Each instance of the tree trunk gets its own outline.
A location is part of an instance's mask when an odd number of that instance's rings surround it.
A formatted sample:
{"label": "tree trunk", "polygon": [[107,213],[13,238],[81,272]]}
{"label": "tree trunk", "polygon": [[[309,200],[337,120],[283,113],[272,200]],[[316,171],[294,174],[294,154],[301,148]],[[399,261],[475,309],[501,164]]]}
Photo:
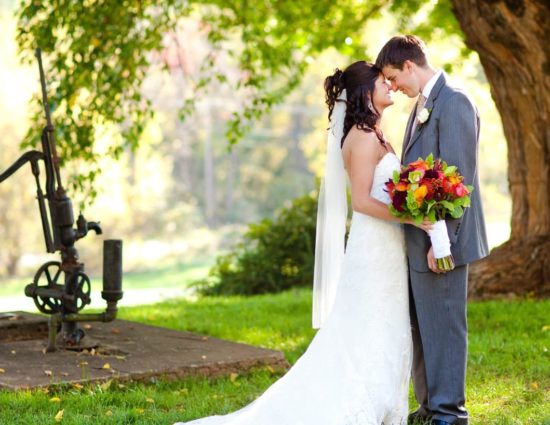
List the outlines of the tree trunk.
{"label": "tree trunk", "polygon": [[511,240],[493,250],[488,258],[472,265],[470,275],[470,297],[484,297],[511,292],[523,294],[528,292],[541,296],[548,296],[550,292],[550,124],[548,114],[550,110],[550,5],[547,0],[451,0],[454,12],[465,35],[466,44],[478,53],[491,88],[492,96],[500,113],[508,146],[508,174],[512,203]]}

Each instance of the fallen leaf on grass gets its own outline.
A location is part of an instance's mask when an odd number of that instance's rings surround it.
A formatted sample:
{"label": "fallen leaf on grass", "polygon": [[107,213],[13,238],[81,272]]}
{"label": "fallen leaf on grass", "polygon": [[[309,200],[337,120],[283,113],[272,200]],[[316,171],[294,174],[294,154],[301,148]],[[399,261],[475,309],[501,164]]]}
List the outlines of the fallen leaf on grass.
{"label": "fallen leaf on grass", "polygon": [[61,422],[63,418],[64,410],[63,408],[62,410],[61,410],[56,414],[54,418],[56,422]]}
{"label": "fallen leaf on grass", "polygon": [[84,386],[78,383],[73,383],[72,386],[76,389],[81,390],[83,387]]}
{"label": "fallen leaf on grass", "polygon": [[105,391],[107,391],[110,387],[112,383],[112,380],[109,380],[100,385],[100,387]]}
{"label": "fallen leaf on grass", "polygon": [[60,403],[61,401],[62,400],[58,397],[53,397],[49,399],[50,402],[55,403]]}
{"label": "fallen leaf on grass", "polygon": [[231,382],[235,382],[237,379],[239,375],[236,373],[232,373],[231,372],[230,377]]}
{"label": "fallen leaf on grass", "polygon": [[182,388],[184,389],[179,390],[179,393],[184,395],[188,395],[189,394],[189,390],[186,388]]}
{"label": "fallen leaf on grass", "polygon": [[105,363],[102,367],[102,369],[111,369],[110,365],[109,363]]}
{"label": "fallen leaf on grass", "polygon": [[104,413],[106,414],[104,415],[109,417],[113,415],[112,411],[110,410],[108,410]]}
{"label": "fallen leaf on grass", "polygon": [[143,414],[145,411],[144,409],[140,408],[135,408],[134,411],[139,414]]}
{"label": "fallen leaf on grass", "polygon": [[154,399],[150,398],[146,398],[146,402],[153,404],[155,403]]}
{"label": "fallen leaf on grass", "polygon": [[531,383],[531,388],[535,389],[535,390],[539,389],[539,385],[538,382],[535,381]]}

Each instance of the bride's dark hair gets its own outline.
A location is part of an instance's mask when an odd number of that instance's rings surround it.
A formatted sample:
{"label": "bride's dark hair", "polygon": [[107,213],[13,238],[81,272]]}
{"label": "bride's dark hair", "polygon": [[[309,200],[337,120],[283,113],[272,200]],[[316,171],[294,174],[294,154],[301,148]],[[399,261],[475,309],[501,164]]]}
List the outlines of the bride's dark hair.
{"label": "bride's dark hair", "polygon": [[344,101],[338,98],[344,89],[346,89],[347,100],[346,103],[346,113],[344,121],[344,126],[343,137],[341,141],[342,147],[345,138],[354,125],[359,129],[368,132],[374,132],[381,143],[385,146],[385,140],[380,130],[376,124],[380,116],[373,103],[373,96],[375,88],[375,83],[382,71],[374,65],[365,61],[359,61],[350,65],[343,71],[336,69],[333,75],[328,76],[325,80],[324,87],[326,95],[326,103],[329,109],[328,118],[330,119],[336,102]]}

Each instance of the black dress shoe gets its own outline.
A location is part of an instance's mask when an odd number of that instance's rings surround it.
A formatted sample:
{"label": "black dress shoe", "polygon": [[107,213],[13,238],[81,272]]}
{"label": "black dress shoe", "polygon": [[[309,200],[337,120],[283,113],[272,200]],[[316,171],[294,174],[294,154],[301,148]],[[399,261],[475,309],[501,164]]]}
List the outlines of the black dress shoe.
{"label": "black dress shoe", "polygon": [[457,418],[455,421],[451,423],[444,420],[433,418],[429,424],[432,425],[468,425],[468,419],[464,418]]}

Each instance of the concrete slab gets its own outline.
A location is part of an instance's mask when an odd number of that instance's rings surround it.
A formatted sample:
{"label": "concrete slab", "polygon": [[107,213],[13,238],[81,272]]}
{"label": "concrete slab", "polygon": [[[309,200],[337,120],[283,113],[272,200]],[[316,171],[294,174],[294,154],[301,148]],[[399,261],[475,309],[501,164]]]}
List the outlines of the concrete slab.
{"label": "concrete slab", "polygon": [[[86,332],[85,342],[87,350],[62,350],[51,353],[45,353],[47,334],[47,317],[35,314],[14,312],[16,317],[0,319],[0,388],[13,390],[92,381],[121,380],[141,380],[157,377],[173,379],[196,375],[217,376],[246,371],[256,367],[269,366],[276,370],[289,368],[282,352],[265,349],[205,336],[120,320],[108,323],[91,322],[81,324]],[[25,331],[18,332],[17,324]],[[25,333],[29,338],[22,338]]]}

